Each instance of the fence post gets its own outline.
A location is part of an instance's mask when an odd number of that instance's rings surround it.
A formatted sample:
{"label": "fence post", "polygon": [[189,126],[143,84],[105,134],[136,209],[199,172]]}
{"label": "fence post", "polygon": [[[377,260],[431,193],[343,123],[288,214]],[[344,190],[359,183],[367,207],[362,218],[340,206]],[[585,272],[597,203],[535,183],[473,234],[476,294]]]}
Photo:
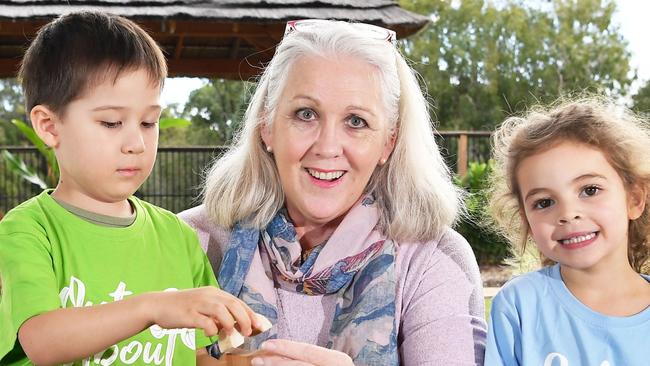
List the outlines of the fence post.
{"label": "fence post", "polygon": [[468,161],[468,135],[465,133],[460,133],[459,136],[457,156],[457,172],[460,177],[464,177],[466,173]]}

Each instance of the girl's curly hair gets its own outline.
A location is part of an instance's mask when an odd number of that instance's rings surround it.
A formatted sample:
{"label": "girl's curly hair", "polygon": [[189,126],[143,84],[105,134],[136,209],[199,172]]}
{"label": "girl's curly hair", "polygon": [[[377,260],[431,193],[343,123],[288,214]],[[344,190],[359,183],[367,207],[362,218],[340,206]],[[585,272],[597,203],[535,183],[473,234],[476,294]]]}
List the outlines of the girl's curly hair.
{"label": "girl's curly hair", "polygon": [[[513,117],[506,119],[493,135],[493,151],[494,167],[490,183],[490,195],[489,210],[496,229],[510,241],[512,254],[517,258],[523,254],[530,239],[528,227],[523,213],[521,197],[515,174],[520,163],[525,158],[553,147],[562,142],[570,141],[591,146],[602,151],[611,165],[616,170],[623,181],[627,190],[633,187],[642,189],[646,197],[646,207],[639,218],[630,222],[628,228],[628,258],[633,268],[639,273],[647,273],[650,254],[649,240],[650,232],[650,216],[648,209],[650,190],[650,131],[647,120],[603,97],[588,97],[571,101],[561,101],[549,107],[536,106],[523,117]],[[553,264],[552,261],[541,256],[543,265]]]}

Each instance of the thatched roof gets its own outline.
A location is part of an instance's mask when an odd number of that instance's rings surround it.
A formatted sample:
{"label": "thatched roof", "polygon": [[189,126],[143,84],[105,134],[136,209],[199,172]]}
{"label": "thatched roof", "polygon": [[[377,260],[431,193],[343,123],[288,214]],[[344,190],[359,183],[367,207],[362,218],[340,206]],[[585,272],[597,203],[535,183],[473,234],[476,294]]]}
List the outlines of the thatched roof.
{"label": "thatched roof", "polygon": [[24,51],[38,29],[53,18],[72,11],[86,10],[103,11],[125,16],[137,22],[150,32],[167,53],[171,75],[240,78],[245,79],[259,72],[259,68],[273,56],[274,46],[280,41],[287,19],[322,18],[366,22],[394,29],[400,38],[413,34],[425,26],[428,21],[426,17],[404,10],[394,0],[331,0],[327,1],[311,0],[214,0],[210,1],[192,0],[94,0],[90,1],[74,0],[63,1],[41,0],[0,0],[0,77],[14,76]]}

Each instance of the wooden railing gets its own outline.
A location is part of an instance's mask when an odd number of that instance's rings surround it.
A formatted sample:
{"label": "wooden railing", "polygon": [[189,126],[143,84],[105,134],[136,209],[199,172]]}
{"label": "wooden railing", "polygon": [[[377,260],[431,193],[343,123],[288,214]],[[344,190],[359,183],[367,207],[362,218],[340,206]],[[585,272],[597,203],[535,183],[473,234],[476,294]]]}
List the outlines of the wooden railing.
{"label": "wooden railing", "polygon": [[[491,151],[491,131],[437,131],[440,137],[438,141],[439,146],[443,149],[443,156],[445,156],[447,163],[458,175],[465,176],[469,161],[478,161],[483,162],[489,159]],[[455,150],[455,160],[454,157],[454,152]],[[447,150],[445,155],[445,149]]]}

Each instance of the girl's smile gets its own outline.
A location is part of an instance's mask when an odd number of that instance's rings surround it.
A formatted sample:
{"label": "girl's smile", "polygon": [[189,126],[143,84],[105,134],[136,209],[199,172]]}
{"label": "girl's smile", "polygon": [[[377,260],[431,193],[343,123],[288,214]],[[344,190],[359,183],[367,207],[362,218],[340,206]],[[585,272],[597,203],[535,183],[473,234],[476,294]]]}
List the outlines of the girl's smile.
{"label": "girl's smile", "polygon": [[597,238],[598,232],[578,233],[573,233],[561,239],[557,240],[565,249],[578,249],[586,246],[594,242]]}
{"label": "girl's smile", "polygon": [[640,206],[637,199],[631,199],[624,182],[600,150],[582,143],[570,141],[563,141],[552,147],[523,159],[516,172],[516,176],[523,204],[523,212],[532,237],[543,255],[565,267],[580,270],[589,270],[597,268],[613,268],[614,263],[627,263],[628,222],[639,217],[643,209],[643,201]]}

